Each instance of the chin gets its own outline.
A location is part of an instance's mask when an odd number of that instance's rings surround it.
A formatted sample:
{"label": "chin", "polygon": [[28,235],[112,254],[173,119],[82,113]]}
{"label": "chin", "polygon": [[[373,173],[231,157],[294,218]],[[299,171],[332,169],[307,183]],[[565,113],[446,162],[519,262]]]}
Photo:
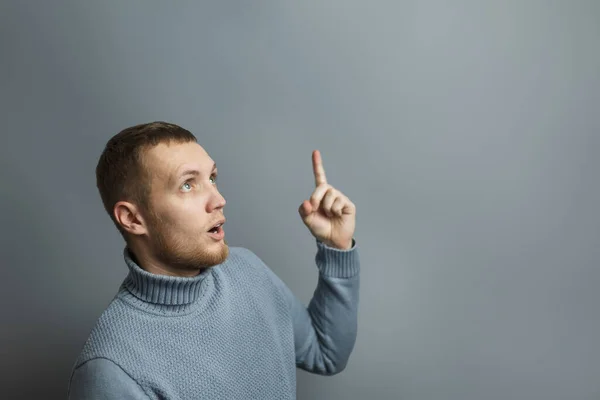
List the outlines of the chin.
{"label": "chin", "polygon": [[163,263],[177,269],[188,270],[206,269],[216,266],[225,262],[229,255],[229,246],[224,239],[218,242],[208,243],[189,243],[185,244],[181,242],[169,241],[160,241],[155,244],[153,254]]}
{"label": "chin", "polygon": [[223,240],[217,243],[214,243],[214,246],[211,246],[210,250],[205,247],[199,249],[198,256],[198,261],[203,265],[207,267],[212,267],[220,264],[226,261],[229,255],[229,247],[226,241]]}

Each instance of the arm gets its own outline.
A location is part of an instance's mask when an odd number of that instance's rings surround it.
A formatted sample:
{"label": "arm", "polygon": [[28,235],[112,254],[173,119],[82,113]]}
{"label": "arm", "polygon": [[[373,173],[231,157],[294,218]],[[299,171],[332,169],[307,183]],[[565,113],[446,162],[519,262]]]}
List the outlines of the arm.
{"label": "arm", "polygon": [[268,274],[287,300],[293,320],[294,336],[297,367],[312,373],[323,375],[334,375],[344,370],[355,344],[357,333],[357,315],[359,299],[359,274],[360,266],[358,252],[354,239],[350,250],[341,250],[330,247],[317,240],[317,253],[315,259],[319,274],[317,287],[309,304],[306,308],[278,276],[267,267]]}
{"label": "arm", "polygon": [[307,308],[295,297],[283,282],[271,272],[272,279],[286,298],[292,314],[297,366],[309,372],[324,375],[332,375],[340,372],[345,368],[355,343],[357,332],[357,315],[359,295],[359,259],[354,238],[356,218],[356,206],[342,193],[327,182],[320,152],[316,149],[311,156],[316,187],[309,200],[304,200],[298,210],[305,225],[316,239],[318,250],[315,259],[319,272],[317,287]]}
{"label": "arm", "polygon": [[134,380],[122,369],[118,365],[107,359],[103,358],[97,358],[91,360],[76,368],[73,373],[69,387],[68,399],[71,400],[148,400],[148,397],[138,383]]}

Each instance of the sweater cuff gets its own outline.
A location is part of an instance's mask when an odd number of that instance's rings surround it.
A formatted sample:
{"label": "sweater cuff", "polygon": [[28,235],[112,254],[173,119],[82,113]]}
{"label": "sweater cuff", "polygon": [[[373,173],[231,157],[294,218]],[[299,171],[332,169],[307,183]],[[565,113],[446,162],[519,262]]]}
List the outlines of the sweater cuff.
{"label": "sweater cuff", "polygon": [[357,246],[354,237],[352,240],[352,247],[346,250],[338,249],[328,246],[318,240],[316,240],[318,250],[315,259],[318,268],[322,274],[329,277],[342,278],[350,278],[356,275],[360,272],[360,265]]}

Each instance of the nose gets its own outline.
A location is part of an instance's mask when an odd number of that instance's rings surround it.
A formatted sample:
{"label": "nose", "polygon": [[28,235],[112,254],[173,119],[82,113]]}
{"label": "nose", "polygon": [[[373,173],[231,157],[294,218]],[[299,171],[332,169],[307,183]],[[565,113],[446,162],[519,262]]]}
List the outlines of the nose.
{"label": "nose", "polygon": [[207,212],[212,212],[215,210],[222,209],[226,204],[226,200],[216,188],[214,190],[214,194],[212,195],[210,200],[207,205]]}

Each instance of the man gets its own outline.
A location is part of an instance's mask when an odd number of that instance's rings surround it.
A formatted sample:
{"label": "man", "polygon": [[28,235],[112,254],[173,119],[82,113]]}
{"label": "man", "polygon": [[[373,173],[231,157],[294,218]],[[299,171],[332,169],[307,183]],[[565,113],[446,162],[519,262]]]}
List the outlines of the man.
{"label": "man", "polygon": [[302,220],[316,240],[316,264],[319,276],[317,287],[308,307],[304,306],[283,282],[250,250],[240,247],[229,247],[224,237],[224,199],[217,189],[217,167],[190,131],[170,123],[154,122],[125,129],[109,140],[96,168],[97,184],[105,208],[125,240],[124,257],[129,273],[114,298],[98,320],[75,363],[69,385],[69,399],[294,399],[296,392],[296,367],[321,375],[334,375],[345,368],[356,339],[359,292],[359,259],[353,236],[355,228],[355,205],[339,191],[327,183],[319,151],[313,152],[313,165],[316,187],[309,200],[305,200],[298,210]]}

